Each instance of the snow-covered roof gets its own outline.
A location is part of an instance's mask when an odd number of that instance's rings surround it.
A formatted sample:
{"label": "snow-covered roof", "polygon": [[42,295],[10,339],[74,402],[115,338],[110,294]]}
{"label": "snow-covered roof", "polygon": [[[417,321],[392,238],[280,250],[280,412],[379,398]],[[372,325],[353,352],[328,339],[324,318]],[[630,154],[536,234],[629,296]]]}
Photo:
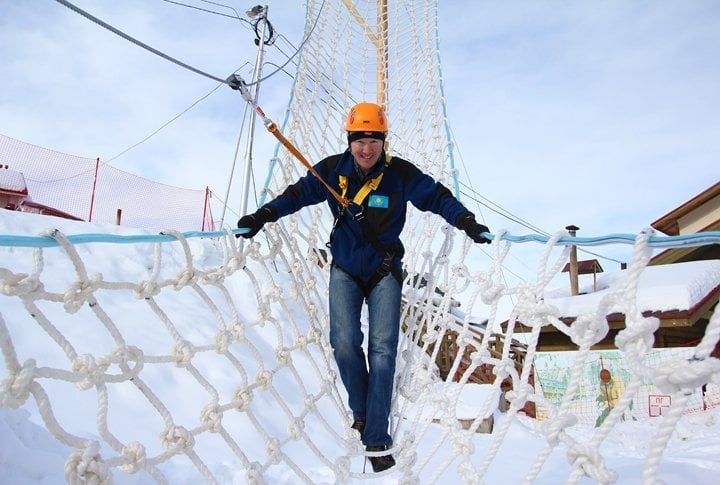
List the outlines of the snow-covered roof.
{"label": "snow-covered roof", "polygon": [[8,169],[0,169],[0,192],[3,192],[21,195],[28,195],[28,191],[23,173]]}
{"label": "snow-covered roof", "polygon": [[[704,260],[645,267],[639,279],[637,297],[638,311],[654,311],[691,310],[699,304],[712,292],[720,286],[720,260]],[[558,308],[562,317],[574,317],[594,311],[602,298],[611,293],[618,291],[628,282],[629,270],[604,273],[597,278],[597,291],[593,291],[592,283],[581,286],[580,293],[586,293],[571,297],[569,285],[563,288],[545,291],[545,302]]]}

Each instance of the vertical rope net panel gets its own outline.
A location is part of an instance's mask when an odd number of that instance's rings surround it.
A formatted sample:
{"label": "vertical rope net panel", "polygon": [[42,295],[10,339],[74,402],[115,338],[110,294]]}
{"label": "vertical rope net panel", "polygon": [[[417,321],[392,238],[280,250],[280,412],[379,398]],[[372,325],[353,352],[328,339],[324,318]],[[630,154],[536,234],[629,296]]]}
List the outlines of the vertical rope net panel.
{"label": "vertical rope net panel", "polygon": [[[285,218],[249,243],[225,232],[202,242],[172,230],[139,242],[110,237],[111,252],[104,242],[79,240],[58,230],[47,230],[31,245],[21,238],[0,248],[0,347],[4,358],[0,407],[28,409],[68,451],[64,477],[71,483],[108,483],[122,472],[158,482],[339,483],[388,476],[404,483],[479,483],[501,477],[509,482],[541,480],[549,474],[575,484],[585,477],[605,484],[618,479],[601,446],[631,411],[632,398],[648,379],[673,398],[645,449],[647,464],[635,479],[653,484],[664,451],[694,389],[720,381],[720,365],[710,354],[720,338],[720,316],[716,310],[691,359],[680,357],[661,367],[646,359],[658,320],[643,316],[637,305],[638,281],[650,258],[649,230],[638,235],[626,283],[569,326],[560,320],[559,310],[544,301],[544,290],[568,260],[569,248],[558,247],[561,231],[547,241],[533,281],[508,288],[503,282],[501,266],[513,247],[499,230],[489,250],[493,258],[487,266],[473,263],[477,246],[435,217],[411,208],[403,237],[407,249],[401,338],[391,425],[397,466],[381,474],[363,473],[364,449],[352,424],[327,338],[327,263],[323,252],[333,218],[322,204]],[[360,100],[379,100],[388,107],[391,152],[409,159],[450,187],[453,175],[451,145],[446,137],[437,42],[437,5],[434,1],[394,2],[380,13],[376,2],[308,1],[305,42],[283,133],[311,160],[345,149],[343,126],[346,110]],[[607,313],[625,313],[627,325],[616,340],[629,380],[598,427],[582,427],[573,408],[585,367],[595,360],[589,349],[608,333]],[[565,391],[557,401],[546,400],[534,387],[532,370],[541,328],[550,327],[569,336],[579,349],[568,368]],[[305,172],[288,154],[280,153],[264,195],[272,198]],[[531,429],[537,440],[521,451],[508,446],[516,423]],[[378,42],[387,37],[388,55],[379,63],[387,75],[378,79]],[[502,407],[505,411],[490,435],[477,433]],[[546,419],[536,422],[523,414],[532,405],[542,405]],[[567,456],[563,470],[548,470],[547,462],[558,452]],[[531,329],[524,344],[517,342],[515,332],[519,323]],[[479,375],[489,384],[466,405]],[[484,329],[470,321],[474,311],[489,315]],[[513,307],[503,315],[499,300],[512,297]]]}

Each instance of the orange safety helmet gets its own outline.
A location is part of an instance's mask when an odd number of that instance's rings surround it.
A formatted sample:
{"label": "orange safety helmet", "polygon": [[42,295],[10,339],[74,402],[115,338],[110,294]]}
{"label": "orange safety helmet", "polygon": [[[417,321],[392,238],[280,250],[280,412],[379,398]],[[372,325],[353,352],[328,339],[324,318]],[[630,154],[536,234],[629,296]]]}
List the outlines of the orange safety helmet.
{"label": "orange safety helmet", "polygon": [[349,112],[346,123],[346,130],[349,132],[375,132],[386,133],[388,129],[387,126],[387,120],[383,108],[378,104],[366,102],[362,102],[352,107]]}

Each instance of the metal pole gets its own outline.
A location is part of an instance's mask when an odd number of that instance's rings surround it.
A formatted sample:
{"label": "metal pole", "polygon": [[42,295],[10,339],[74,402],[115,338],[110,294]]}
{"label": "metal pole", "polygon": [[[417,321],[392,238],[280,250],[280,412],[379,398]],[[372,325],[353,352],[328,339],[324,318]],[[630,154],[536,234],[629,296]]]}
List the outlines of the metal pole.
{"label": "metal pole", "polygon": [[[572,245],[569,258],[569,271],[571,290],[571,295],[576,297],[579,293],[579,284],[577,252],[577,245]],[[576,237],[576,232],[580,228],[574,225],[570,225],[565,228],[568,230],[571,237]]]}
{"label": "metal pole", "polygon": [[96,165],[95,169],[92,189],[91,194],[91,198],[89,211],[88,222],[92,222],[94,204],[95,198],[96,186],[98,177],[99,167],[99,156],[96,160]]}
{"label": "metal pole", "polygon": [[[252,166],[252,153],[254,138],[256,115],[255,109],[250,114],[248,141],[245,157],[245,165],[243,182],[243,186],[241,194],[241,200],[240,215],[243,216],[247,214],[247,210]],[[264,43],[267,24],[267,19],[268,7],[264,5],[262,13],[262,25],[256,58],[251,87],[253,89],[252,98],[257,105],[259,93],[259,85],[257,81],[261,76],[262,63],[264,54]]]}

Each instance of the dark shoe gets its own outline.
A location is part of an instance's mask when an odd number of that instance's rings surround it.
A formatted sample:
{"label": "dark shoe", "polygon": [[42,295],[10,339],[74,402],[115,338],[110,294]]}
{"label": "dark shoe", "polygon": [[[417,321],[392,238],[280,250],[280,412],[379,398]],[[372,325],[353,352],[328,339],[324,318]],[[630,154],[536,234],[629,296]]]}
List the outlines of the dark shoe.
{"label": "dark shoe", "polygon": [[365,425],[365,422],[361,420],[355,420],[351,426],[351,429],[353,429],[359,432],[360,436],[362,437]]}
{"label": "dark shoe", "polygon": [[[371,463],[374,472],[378,473],[386,470],[394,466],[395,466],[396,462],[391,454],[379,456],[374,456],[368,457]],[[383,445],[381,446],[367,446],[365,451],[372,452],[386,451],[388,447]]]}

